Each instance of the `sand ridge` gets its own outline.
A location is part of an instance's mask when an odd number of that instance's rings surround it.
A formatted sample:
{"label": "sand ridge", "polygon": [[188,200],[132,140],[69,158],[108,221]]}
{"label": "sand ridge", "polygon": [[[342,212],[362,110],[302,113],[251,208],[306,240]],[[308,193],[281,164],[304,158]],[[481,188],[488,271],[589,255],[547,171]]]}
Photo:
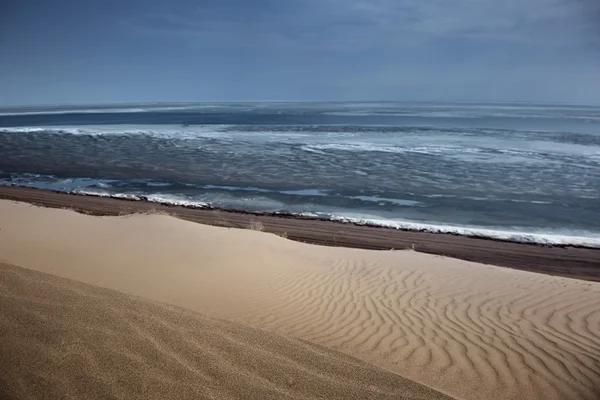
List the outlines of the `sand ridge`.
{"label": "sand ridge", "polygon": [[600,385],[600,284],[517,271],[411,252],[382,252],[313,246],[289,241],[269,234],[199,225],[164,216],[135,216],[120,218],[101,218],[7,202],[0,202],[0,255],[7,262],[167,303],[291,337],[304,339],[362,359],[459,398],[472,399],[598,399]]}

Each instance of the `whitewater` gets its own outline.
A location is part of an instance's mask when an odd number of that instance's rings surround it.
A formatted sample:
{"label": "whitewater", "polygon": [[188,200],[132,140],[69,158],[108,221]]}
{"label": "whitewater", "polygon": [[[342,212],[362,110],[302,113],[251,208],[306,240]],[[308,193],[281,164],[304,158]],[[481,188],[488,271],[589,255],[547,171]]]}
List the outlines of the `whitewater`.
{"label": "whitewater", "polygon": [[600,107],[569,105],[511,104],[311,103],[309,103],[189,103],[181,104],[139,104],[67,107],[55,106],[0,109],[0,184],[25,186],[91,195],[116,197],[196,207],[213,207],[261,213],[287,213],[351,223],[433,232],[440,232],[528,243],[600,247]]}

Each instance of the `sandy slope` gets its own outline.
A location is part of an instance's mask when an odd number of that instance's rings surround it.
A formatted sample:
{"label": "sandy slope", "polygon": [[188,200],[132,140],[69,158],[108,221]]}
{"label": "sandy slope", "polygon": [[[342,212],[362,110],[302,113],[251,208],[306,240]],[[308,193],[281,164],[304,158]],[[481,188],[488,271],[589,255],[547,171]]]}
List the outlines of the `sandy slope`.
{"label": "sandy slope", "polygon": [[232,323],[211,319],[192,312],[26,269],[0,264],[0,398],[82,398],[165,399],[170,398],[211,399],[309,399],[313,398],[342,399],[451,399],[426,387],[348,356],[302,341],[282,337]]}
{"label": "sandy slope", "polygon": [[310,246],[261,233],[203,226],[163,216],[136,216],[124,218],[100,218],[0,201],[0,260],[65,277],[114,289],[317,343],[363,359],[455,396],[470,399],[597,399],[600,392],[600,284],[534,274],[409,252],[382,252]]}
{"label": "sandy slope", "polygon": [[72,208],[87,214],[99,216],[115,216],[152,211],[166,212],[175,215],[181,219],[208,225],[232,228],[245,228],[253,221],[259,221],[264,225],[265,231],[277,234],[286,233],[289,239],[307,243],[374,250],[401,250],[414,248],[423,253],[448,256],[452,258],[554,275],[600,282],[600,249],[565,247],[546,247],[446,234],[410,231],[338,223],[324,220],[306,219],[277,215],[253,215],[249,213],[228,211],[215,209],[202,209],[179,206],[171,206],[145,201],[131,201],[120,199],[55,192],[47,190],[14,186],[0,186],[0,199],[24,202],[51,208]]}

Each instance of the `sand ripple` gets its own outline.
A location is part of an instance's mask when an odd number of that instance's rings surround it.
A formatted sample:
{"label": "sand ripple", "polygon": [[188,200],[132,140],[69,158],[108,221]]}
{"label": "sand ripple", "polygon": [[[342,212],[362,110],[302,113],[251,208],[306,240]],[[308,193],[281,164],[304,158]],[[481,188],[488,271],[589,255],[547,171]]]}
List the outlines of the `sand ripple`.
{"label": "sand ripple", "polygon": [[[44,209],[0,201],[2,215],[0,235],[0,257],[7,262],[166,303],[290,337],[302,339],[362,359],[410,379],[463,399],[600,399],[600,284],[483,265],[413,252],[372,251],[312,246],[287,240],[265,233],[205,226],[162,216],[136,216],[125,218],[97,218],[66,211]],[[175,352],[190,364],[187,353]],[[178,343],[194,343],[196,339],[182,340]]]}
{"label": "sand ripple", "polygon": [[466,398],[579,399],[598,399],[600,395],[600,285],[459,262],[455,266],[436,266],[433,257],[407,252],[401,258],[393,254],[368,254],[354,250],[354,256],[334,259],[322,259],[280,270],[269,286],[269,296],[284,300],[266,307],[253,318],[243,318],[246,323],[283,334],[302,338],[370,360],[402,374]]}
{"label": "sand ripple", "polygon": [[177,398],[236,399],[243,398],[266,399],[348,399],[451,399],[428,388],[358,360],[307,342],[285,338],[235,324],[207,318],[195,313],[37,272],[0,264],[0,395],[3,399],[48,398],[86,398],[158,399]]}

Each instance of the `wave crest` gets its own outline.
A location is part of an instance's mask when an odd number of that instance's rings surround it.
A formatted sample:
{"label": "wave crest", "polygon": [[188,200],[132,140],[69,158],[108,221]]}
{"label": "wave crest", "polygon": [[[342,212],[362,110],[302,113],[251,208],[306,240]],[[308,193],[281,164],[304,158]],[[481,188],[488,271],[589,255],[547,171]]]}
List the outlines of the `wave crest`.
{"label": "wave crest", "polygon": [[[528,244],[555,246],[575,246],[593,248],[600,248],[600,238],[591,236],[581,236],[580,231],[573,234],[569,232],[543,233],[534,233],[518,231],[509,231],[461,226],[441,225],[416,222],[382,219],[374,217],[366,217],[338,215],[323,213],[305,213],[291,214],[308,218],[323,219],[366,226],[383,227],[408,231],[453,234],[462,236]],[[124,199],[136,201],[147,201],[156,203],[194,208],[216,208],[208,203],[183,199],[177,196],[163,195],[157,195],[141,196],[129,194],[112,194],[104,191],[86,190],[75,190],[75,194]],[[278,213],[284,215],[286,213]]]}

